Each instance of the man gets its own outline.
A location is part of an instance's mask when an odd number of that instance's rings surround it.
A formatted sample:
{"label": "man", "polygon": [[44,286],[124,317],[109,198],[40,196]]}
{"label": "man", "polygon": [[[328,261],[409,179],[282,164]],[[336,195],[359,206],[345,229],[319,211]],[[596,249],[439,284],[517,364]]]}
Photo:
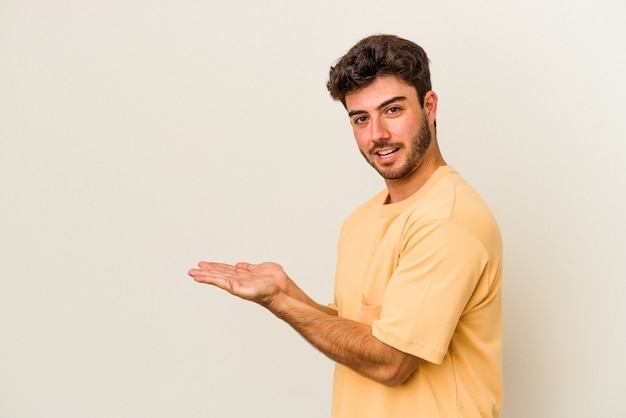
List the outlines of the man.
{"label": "man", "polygon": [[441,156],[436,135],[437,96],[431,89],[428,58],[420,46],[392,35],[379,35],[362,39],[331,69],[328,88],[333,98],[342,102],[348,112],[357,144],[364,157],[384,179],[387,188],[353,212],[343,224],[339,240],[334,303],[329,306],[319,305],[304,293],[276,263],[230,265],[204,262],[188,273],[197,281],[215,285],[237,296],[259,303],[284,320],[322,352],[337,363],[334,380],[332,414],[333,418],[470,417],[499,417],[501,402],[501,271],[502,245],[498,227],[489,210],[477,194]]}

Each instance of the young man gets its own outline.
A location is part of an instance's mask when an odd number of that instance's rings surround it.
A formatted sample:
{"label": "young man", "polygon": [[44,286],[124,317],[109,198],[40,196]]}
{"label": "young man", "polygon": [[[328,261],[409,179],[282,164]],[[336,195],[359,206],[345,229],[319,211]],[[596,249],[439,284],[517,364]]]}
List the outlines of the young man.
{"label": "young man", "polygon": [[437,96],[431,89],[428,59],[421,47],[409,41],[390,35],[377,35],[360,40],[331,70],[328,88],[333,98],[342,102],[348,113],[360,152],[385,180],[386,188],[351,214],[342,225],[335,282],[335,302],[329,306],[319,305],[304,293],[276,263],[230,265],[202,262],[188,273],[197,281],[217,286],[237,296],[259,303],[285,321],[337,364],[335,373],[332,418],[475,417],[499,417],[501,403],[501,280],[502,242],[496,222],[481,198],[441,156],[436,135]]}

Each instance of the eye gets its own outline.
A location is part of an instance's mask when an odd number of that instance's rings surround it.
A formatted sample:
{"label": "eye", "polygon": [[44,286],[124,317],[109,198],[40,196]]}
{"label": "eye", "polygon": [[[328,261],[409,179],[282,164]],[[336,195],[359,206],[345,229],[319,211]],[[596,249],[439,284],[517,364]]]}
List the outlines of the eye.
{"label": "eye", "polygon": [[386,111],[387,114],[391,114],[391,115],[399,113],[401,111],[400,107],[396,106],[391,106],[393,107],[389,107]]}
{"label": "eye", "polygon": [[353,119],[353,124],[358,125],[364,124],[367,120],[367,116],[358,116]]}

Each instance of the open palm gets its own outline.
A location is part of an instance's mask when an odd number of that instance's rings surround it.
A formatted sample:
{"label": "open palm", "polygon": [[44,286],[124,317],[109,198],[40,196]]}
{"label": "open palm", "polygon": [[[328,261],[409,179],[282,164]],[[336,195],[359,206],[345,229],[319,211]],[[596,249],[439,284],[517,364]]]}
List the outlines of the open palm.
{"label": "open palm", "polygon": [[189,270],[189,275],[199,282],[213,285],[223,289],[236,296],[262,304],[268,304],[275,295],[286,287],[287,277],[281,266],[275,263],[250,264],[246,263],[240,263],[233,265],[209,262],[200,262],[197,268]]}

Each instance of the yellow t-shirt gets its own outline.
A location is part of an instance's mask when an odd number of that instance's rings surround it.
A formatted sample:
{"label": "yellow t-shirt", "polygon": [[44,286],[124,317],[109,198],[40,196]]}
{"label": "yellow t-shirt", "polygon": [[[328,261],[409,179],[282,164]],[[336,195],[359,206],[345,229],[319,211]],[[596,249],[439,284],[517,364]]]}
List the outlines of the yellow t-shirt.
{"label": "yellow t-shirt", "polygon": [[491,213],[479,195],[449,165],[439,168],[415,194],[400,202],[385,205],[387,191],[380,193],[351,214],[343,224],[339,240],[335,290],[335,303],[339,316],[371,325],[373,335],[384,343],[426,360],[403,385],[391,389],[362,376],[337,363],[334,380],[332,418],[409,418],[498,417],[502,401],[501,362],[502,335],[501,326],[501,302],[502,244],[499,229]]}

